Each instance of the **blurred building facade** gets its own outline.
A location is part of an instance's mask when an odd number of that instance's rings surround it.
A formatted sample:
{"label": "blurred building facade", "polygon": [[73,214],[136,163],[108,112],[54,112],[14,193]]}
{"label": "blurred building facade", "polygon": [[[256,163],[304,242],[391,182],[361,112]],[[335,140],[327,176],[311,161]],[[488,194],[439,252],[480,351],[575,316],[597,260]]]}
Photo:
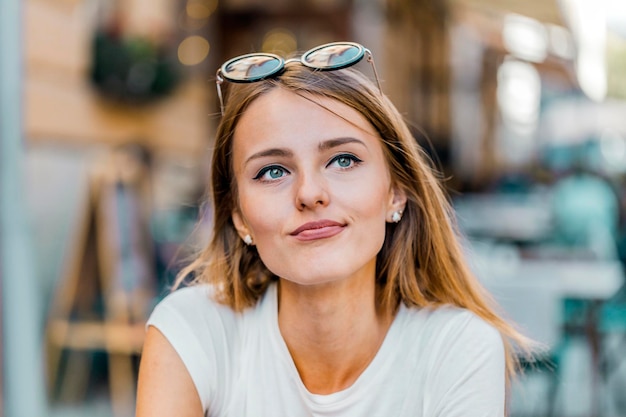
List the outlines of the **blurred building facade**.
{"label": "blurred building facade", "polygon": [[[90,80],[90,74],[94,70],[95,37],[104,32],[113,41],[127,42],[130,51],[133,39],[143,40],[156,51],[162,48],[164,54],[175,55],[177,51],[174,41],[187,34],[176,27],[177,4],[173,2],[149,2],[67,1],[35,1],[24,1],[25,41],[25,101],[26,105],[25,134],[29,143],[35,144],[41,141],[57,141],[61,142],[119,144],[134,140],[144,140],[146,145],[169,152],[193,155],[201,152],[209,136],[207,84],[205,74],[189,72],[176,88],[166,97],[158,97],[152,102],[133,101],[132,90],[140,90],[145,82],[155,75],[156,68],[140,68],[150,64],[151,56],[143,61],[137,55],[134,69],[132,63],[127,65],[125,74],[120,73],[117,82],[126,84],[128,102],[108,97],[100,92]],[[113,11],[107,10],[108,3],[119,4]],[[111,79],[108,86],[111,90],[117,87]],[[108,56],[108,60],[114,60],[116,56]]]}
{"label": "blurred building facade", "polygon": [[150,221],[157,258],[160,254],[163,269],[168,269],[179,246],[187,242],[193,221],[201,214],[213,133],[220,116],[214,86],[216,68],[229,57],[259,50],[288,55],[334,40],[352,40],[364,44],[374,55],[384,90],[414,128],[414,134],[454,192],[482,192],[529,184],[552,184],[576,163],[567,155],[568,149],[591,141],[598,150],[586,156],[590,167],[609,178],[619,190],[626,170],[626,128],[623,117],[626,80],[615,75],[625,71],[624,35],[611,26],[610,0],[602,3],[602,14],[588,12],[588,1],[560,0],[308,0],[303,2],[247,0],[28,0],[21,2],[24,33],[23,58],[23,142],[26,150],[27,204],[33,233],[42,311],[51,309],[80,241],[81,225],[93,170],[112,149],[136,144],[150,153]]}

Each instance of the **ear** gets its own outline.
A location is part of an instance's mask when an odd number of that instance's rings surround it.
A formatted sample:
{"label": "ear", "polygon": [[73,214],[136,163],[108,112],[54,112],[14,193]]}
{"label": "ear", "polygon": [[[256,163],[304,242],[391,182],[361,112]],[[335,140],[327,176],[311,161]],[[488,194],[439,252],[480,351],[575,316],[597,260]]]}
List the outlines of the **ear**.
{"label": "ear", "polygon": [[392,219],[395,213],[399,212],[400,216],[405,209],[407,201],[407,196],[405,190],[401,187],[395,185],[391,187],[386,218],[388,222],[397,222]]}
{"label": "ear", "polygon": [[237,232],[241,239],[244,240],[246,236],[250,236],[250,232],[248,227],[247,227],[243,218],[241,214],[238,210],[233,210],[231,217],[232,221]]}

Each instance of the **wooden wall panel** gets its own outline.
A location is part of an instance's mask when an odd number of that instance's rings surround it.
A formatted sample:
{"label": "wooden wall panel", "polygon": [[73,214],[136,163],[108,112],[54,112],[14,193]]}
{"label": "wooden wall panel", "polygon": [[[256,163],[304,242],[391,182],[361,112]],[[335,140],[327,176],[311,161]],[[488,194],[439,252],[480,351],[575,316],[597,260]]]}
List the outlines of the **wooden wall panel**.
{"label": "wooden wall panel", "polygon": [[148,105],[136,106],[107,102],[92,89],[88,79],[91,37],[95,28],[97,19],[91,2],[60,0],[26,0],[24,4],[25,32],[25,135],[29,142],[52,140],[76,143],[117,144],[139,139],[151,148],[182,154],[197,155],[198,151],[206,149],[209,142],[212,122],[209,112],[217,108],[212,101],[214,87],[206,77],[188,78],[172,95]]}
{"label": "wooden wall panel", "polygon": [[144,108],[135,108],[107,103],[96,96],[86,84],[54,83],[47,79],[35,76],[30,78],[27,83],[25,93],[26,112],[25,116],[26,138],[32,142],[51,140],[84,143],[120,144],[132,140],[140,139],[145,144],[158,149],[194,155],[207,147],[210,137],[208,126],[211,120],[204,95],[197,93],[205,90],[209,82],[202,79],[190,82],[169,99]]}
{"label": "wooden wall panel", "polygon": [[24,42],[25,65],[28,72],[35,71],[53,73],[60,73],[63,77],[74,78],[80,78],[87,69],[90,37],[92,25],[88,10],[78,5],[71,7],[58,1],[26,0],[24,4],[24,25],[25,29]]}
{"label": "wooden wall panel", "polygon": [[409,2],[401,0],[387,0],[386,63],[386,90],[400,111],[407,115],[408,119],[424,130],[431,140],[445,148],[450,139],[450,68],[448,27],[449,11],[444,4],[436,0],[417,0]]}

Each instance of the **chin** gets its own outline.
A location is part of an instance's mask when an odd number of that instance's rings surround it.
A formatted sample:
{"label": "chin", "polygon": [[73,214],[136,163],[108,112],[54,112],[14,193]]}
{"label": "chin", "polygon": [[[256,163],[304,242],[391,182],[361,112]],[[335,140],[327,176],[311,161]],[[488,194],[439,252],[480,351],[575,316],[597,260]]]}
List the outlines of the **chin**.
{"label": "chin", "polygon": [[[351,277],[359,276],[360,269],[352,269],[338,270],[335,268],[331,271],[315,271],[310,268],[302,267],[297,273],[291,274],[287,273],[282,275],[278,274],[282,280],[288,281],[291,283],[305,287],[326,286],[347,281]],[[306,275],[301,273],[306,271]]]}
{"label": "chin", "polygon": [[[363,250],[359,253],[355,248],[354,252],[342,250],[316,252],[310,251],[305,254],[299,254],[288,256],[270,257],[265,265],[277,276],[286,281],[303,286],[313,286],[344,282],[356,277],[374,277],[375,273],[376,255],[375,251]],[[361,256],[355,257],[349,253],[357,253]]]}

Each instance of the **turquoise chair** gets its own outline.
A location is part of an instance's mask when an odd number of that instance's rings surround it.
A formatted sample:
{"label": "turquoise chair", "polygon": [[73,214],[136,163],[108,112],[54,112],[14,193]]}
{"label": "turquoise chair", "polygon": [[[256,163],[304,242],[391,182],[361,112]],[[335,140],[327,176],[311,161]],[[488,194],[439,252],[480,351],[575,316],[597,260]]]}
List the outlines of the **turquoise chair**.
{"label": "turquoise chair", "polygon": [[[605,179],[590,173],[578,172],[555,183],[553,198],[554,243],[578,253],[600,260],[619,260],[624,264],[625,258],[620,256],[619,245],[619,218],[620,206],[618,196],[611,184]],[[572,337],[579,337],[585,334],[588,323],[587,319],[589,314],[596,314],[600,343],[600,375],[606,379],[610,374],[610,369],[617,361],[622,359],[626,343],[626,292],[622,290],[611,299],[603,303],[598,310],[591,310],[594,306],[591,300],[577,299],[565,300],[563,304],[563,335],[561,343],[554,356],[557,384],[561,358]],[[614,351],[607,350],[604,341],[608,334],[619,334],[623,340],[619,348]]]}

